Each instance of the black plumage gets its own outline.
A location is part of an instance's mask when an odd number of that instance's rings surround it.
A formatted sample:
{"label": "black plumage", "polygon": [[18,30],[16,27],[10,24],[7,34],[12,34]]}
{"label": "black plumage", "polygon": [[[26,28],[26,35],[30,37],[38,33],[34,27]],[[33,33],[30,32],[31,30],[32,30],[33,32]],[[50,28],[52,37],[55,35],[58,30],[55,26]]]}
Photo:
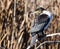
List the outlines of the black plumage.
{"label": "black plumage", "polygon": [[49,19],[48,15],[44,14],[42,14],[38,16],[33,23],[31,28],[30,31],[32,33],[37,33],[38,31],[38,33],[43,31],[45,27],[48,23],[50,19]]}
{"label": "black plumage", "polygon": [[39,13],[40,10],[42,10],[42,13],[39,15],[37,17],[32,24],[32,26],[29,32],[31,33],[32,37],[30,45],[31,48],[35,43],[36,41],[36,34],[40,35],[41,33],[44,37],[45,35],[43,31],[46,29],[47,29],[53,18],[52,13],[48,11],[43,8],[39,8],[37,9]]}
{"label": "black plumage", "polygon": [[45,22],[49,19],[48,15],[44,14],[40,14],[42,15],[39,15],[37,19],[39,25],[40,24]]}

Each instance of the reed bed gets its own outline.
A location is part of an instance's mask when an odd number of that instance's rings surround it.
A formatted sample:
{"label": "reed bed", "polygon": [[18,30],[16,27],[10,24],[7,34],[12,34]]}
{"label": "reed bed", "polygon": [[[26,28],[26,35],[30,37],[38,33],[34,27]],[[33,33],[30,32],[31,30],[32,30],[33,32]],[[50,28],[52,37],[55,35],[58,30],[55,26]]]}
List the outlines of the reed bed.
{"label": "reed bed", "polygon": [[[1,48],[0,49],[26,49],[30,43],[30,41],[31,37],[29,36],[31,36],[29,32],[29,29],[30,31],[32,20],[33,22],[36,16],[34,15],[36,14],[30,15],[29,12],[31,11],[35,11],[35,9],[36,9],[42,6],[42,7],[47,8],[47,10],[51,11],[53,14],[53,20],[49,27],[46,31],[43,31],[47,34],[56,33],[60,32],[60,0],[0,0],[0,47],[3,47]],[[48,44],[44,44],[43,46],[44,47],[39,49],[60,49],[60,43],[56,43],[50,44],[46,43]],[[48,41],[50,41],[48,40],[53,41],[60,41],[60,36],[52,36],[54,37],[50,37],[42,41],[39,42]],[[34,47],[30,48],[32,49],[35,49],[36,47],[36,45],[37,47],[39,43],[36,43]]]}

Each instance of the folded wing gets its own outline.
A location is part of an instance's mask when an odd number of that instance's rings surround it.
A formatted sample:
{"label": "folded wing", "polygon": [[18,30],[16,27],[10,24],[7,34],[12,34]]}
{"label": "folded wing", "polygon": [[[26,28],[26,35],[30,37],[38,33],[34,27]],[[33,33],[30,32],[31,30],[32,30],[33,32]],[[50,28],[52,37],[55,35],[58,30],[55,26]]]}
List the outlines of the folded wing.
{"label": "folded wing", "polygon": [[48,24],[49,20],[49,19],[48,15],[44,14],[42,14],[38,16],[33,23],[31,28],[30,31],[31,33],[36,32],[43,30],[46,25]]}

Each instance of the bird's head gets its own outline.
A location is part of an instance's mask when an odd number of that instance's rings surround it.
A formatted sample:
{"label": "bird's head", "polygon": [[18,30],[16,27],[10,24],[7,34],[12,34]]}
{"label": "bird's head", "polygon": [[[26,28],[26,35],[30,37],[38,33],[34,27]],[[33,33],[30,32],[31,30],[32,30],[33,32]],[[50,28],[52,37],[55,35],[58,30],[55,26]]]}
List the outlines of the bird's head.
{"label": "bird's head", "polygon": [[33,13],[40,15],[38,14],[42,15],[40,14],[44,14],[48,15],[49,18],[52,18],[52,13],[51,12],[46,10],[47,8],[46,9],[42,7],[38,8],[33,12],[30,14],[35,14]]}
{"label": "bird's head", "polygon": [[42,7],[40,7],[38,8],[33,12],[29,12],[32,14],[35,14],[33,13],[37,14],[43,12],[45,10],[47,10]]}
{"label": "bird's head", "polygon": [[34,13],[40,13],[44,11],[45,10],[47,10],[42,7],[39,8],[37,8]]}
{"label": "bird's head", "polygon": [[42,11],[47,10],[45,8],[41,7],[39,8],[38,8],[34,11]]}

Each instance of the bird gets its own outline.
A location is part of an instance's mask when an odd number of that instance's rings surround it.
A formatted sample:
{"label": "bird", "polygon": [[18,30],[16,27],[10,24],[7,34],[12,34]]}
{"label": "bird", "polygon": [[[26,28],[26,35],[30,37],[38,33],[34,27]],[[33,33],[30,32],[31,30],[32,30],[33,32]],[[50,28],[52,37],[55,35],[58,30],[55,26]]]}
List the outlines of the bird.
{"label": "bird", "polygon": [[41,7],[37,9],[32,13],[37,13],[38,12],[39,13],[41,9],[42,13],[38,15],[36,19],[34,19],[34,23],[33,21],[30,31],[29,29],[30,34],[31,32],[32,38],[30,43],[30,47],[32,47],[35,43],[37,36],[36,38],[36,34],[41,34],[41,32],[43,36],[44,34],[44,32],[42,31],[46,30],[52,21],[53,17],[53,14],[49,11],[45,9],[42,7]]}

